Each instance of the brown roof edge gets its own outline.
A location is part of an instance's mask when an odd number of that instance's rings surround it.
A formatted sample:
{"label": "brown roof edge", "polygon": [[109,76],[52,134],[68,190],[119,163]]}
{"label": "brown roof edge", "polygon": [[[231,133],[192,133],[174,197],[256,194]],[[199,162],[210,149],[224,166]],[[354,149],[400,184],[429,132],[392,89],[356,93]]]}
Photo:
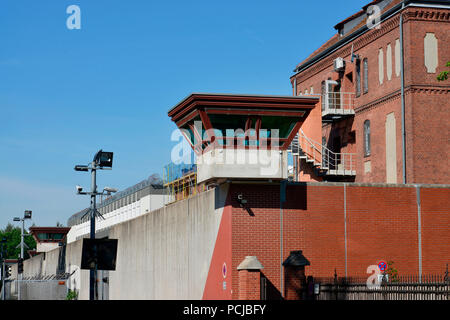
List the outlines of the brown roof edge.
{"label": "brown roof edge", "polygon": [[[243,101],[250,102],[266,103],[268,106],[272,103],[282,102],[286,104],[295,104],[300,103],[313,105],[317,102],[318,98],[314,97],[283,96],[279,95],[236,94],[203,93],[192,93],[168,111],[168,116],[174,118],[179,113],[185,111],[185,109],[192,105],[202,101],[207,102],[215,101],[215,103],[222,104],[224,107],[226,103],[238,104]],[[260,107],[265,107],[264,103]]]}
{"label": "brown roof edge", "polygon": [[376,5],[375,4],[380,2],[383,0],[374,0],[362,7],[362,10],[361,10],[347,18],[335,25],[334,28],[339,31],[339,27],[349,21],[363,14],[368,10],[366,9],[372,5]]}
{"label": "brown roof edge", "polygon": [[34,226],[29,228],[30,233],[39,232],[62,233],[67,233],[69,232],[71,228],[69,227],[38,227]]}

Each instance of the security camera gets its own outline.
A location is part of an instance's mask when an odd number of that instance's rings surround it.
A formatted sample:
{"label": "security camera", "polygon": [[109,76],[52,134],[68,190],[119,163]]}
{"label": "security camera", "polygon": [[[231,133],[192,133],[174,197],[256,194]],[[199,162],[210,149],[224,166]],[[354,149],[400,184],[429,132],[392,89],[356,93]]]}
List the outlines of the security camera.
{"label": "security camera", "polygon": [[238,202],[242,208],[247,204],[247,200],[245,198],[244,200],[243,194],[238,194],[237,199]]}
{"label": "security camera", "polygon": [[104,190],[105,191],[109,193],[116,193],[118,190],[114,188],[109,187],[105,187]]}
{"label": "security camera", "polygon": [[82,192],[83,188],[81,186],[77,185],[76,188],[78,193]]}

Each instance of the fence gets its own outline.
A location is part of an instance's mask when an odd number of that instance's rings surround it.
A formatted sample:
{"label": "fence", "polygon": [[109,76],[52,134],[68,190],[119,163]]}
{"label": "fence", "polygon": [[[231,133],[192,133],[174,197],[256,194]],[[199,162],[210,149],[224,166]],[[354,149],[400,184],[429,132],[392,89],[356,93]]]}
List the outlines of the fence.
{"label": "fence", "polygon": [[446,300],[450,300],[450,283],[447,271],[444,275],[404,276],[400,276],[390,280],[384,276],[378,286],[368,286],[367,282],[367,278],[338,278],[335,274],[335,278],[318,278],[314,279],[315,297],[316,300]]}
{"label": "fence", "polygon": [[200,192],[204,191],[204,186],[197,186],[197,168],[196,164],[182,164],[176,165],[172,163],[164,167],[164,171],[163,176],[164,185],[167,189],[169,202],[170,203],[185,199]]}
{"label": "fence", "polygon": [[19,285],[20,287],[20,300],[65,300],[67,295],[68,285],[68,280],[71,274],[65,273],[59,273],[61,274],[43,276],[25,277],[21,280],[15,279],[11,279],[9,282],[10,286],[6,288],[7,300],[18,300]]}

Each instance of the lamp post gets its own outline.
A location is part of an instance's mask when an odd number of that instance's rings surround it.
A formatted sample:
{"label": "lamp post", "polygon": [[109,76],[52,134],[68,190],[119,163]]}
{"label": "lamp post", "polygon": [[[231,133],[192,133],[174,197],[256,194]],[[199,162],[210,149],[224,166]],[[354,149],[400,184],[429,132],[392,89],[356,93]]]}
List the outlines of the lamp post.
{"label": "lamp post", "polygon": [[[18,222],[22,222],[21,230],[20,255],[19,260],[20,258],[19,264],[24,258],[24,234],[25,220],[27,219],[31,219],[32,215],[32,211],[30,210],[26,210],[25,209],[23,218],[17,217],[14,218],[13,221]],[[23,277],[23,273],[18,270],[19,276],[18,274],[19,277],[18,282],[19,280],[18,289],[18,300],[21,300],[21,285]]]}
{"label": "lamp post", "polygon": [[5,263],[6,253],[4,252],[4,248],[6,244],[7,240],[4,236],[1,241],[1,267],[2,285],[1,289],[2,295],[2,300],[5,300],[6,295],[5,294],[5,280],[6,276],[5,267]]}
{"label": "lamp post", "polygon": [[[76,165],[74,169],[77,171],[87,172],[91,171],[91,192],[82,192],[83,188],[79,186],[76,187],[78,195],[90,195],[90,209],[82,218],[89,213],[90,215],[90,239],[95,239],[95,218],[102,215],[97,211],[96,204],[96,195],[109,195],[118,191],[115,189],[106,187],[101,193],[97,192],[96,177],[96,170],[111,170],[113,161],[113,152],[106,152],[99,150],[94,157],[93,161],[88,165]],[[95,300],[95,289],[97,273],[97,265],[94,270],[90,269],[90,287],[89,300]]]}

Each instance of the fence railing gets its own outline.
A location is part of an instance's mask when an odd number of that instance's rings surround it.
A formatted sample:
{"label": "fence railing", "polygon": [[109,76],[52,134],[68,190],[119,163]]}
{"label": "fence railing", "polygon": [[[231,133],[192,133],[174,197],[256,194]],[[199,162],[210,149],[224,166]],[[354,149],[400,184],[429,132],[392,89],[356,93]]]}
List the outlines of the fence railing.
{"label": "fence railing", "polygon": [[377,286],[369,286],[367,283],[367,278],[315,278],[314,283],[316,290],[315,300],[450,300],[450,283],[447,275],[425,275],[423,276],[400,276],[393,280],[383,281]]}
{"label": "fence railing", "polygon": [[355,95],[354,93],[340,92],[330,92],[323,95],[322,98],[322,112],[326,114],[344,114],[347,112],[351,112],[354,108],[354,103]]}

